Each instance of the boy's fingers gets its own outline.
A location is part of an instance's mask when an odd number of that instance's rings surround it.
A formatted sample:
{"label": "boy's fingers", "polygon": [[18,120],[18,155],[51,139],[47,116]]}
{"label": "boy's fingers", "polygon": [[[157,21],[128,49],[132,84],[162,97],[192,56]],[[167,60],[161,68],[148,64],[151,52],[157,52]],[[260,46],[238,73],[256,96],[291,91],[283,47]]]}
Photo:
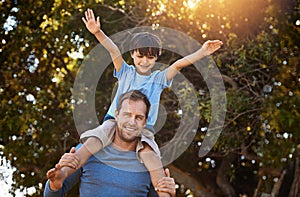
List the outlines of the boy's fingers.
{"label": "boy's fingers", "polygon": [[87,22],[84,17],[82,17],[82,21],[86,24]]}
{"label": "boy's fingers", "polygon": [[88,18],[88,11],[85,11],[85,17],[88,21],[89,16]]}
{"label": "boy's fingers", "polygon": [[87,17],[89,20],[90,14],[90,9],[87,9]]}
{"label": "boy's fingers", "polygon": [[94,21],[94,14],[92,9],[89,9],[89,15],[90,19],[93,19]]}

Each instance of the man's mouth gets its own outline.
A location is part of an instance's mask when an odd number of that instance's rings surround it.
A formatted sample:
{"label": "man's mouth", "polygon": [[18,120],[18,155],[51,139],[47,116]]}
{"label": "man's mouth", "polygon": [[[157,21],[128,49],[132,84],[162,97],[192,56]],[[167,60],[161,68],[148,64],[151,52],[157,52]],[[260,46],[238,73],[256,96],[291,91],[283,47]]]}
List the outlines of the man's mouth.
{"label": "man's mouth", "polygon": [[132,132],[136,131],[136,127],[126,126],[124,126],[124,127],[127,131]]}

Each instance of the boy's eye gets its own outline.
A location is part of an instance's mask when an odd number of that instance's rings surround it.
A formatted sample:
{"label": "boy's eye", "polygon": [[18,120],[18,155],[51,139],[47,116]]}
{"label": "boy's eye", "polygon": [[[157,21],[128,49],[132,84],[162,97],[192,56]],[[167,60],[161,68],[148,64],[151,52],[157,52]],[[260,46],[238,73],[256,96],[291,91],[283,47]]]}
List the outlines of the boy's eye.
{"label": "boy's eye", "polygon": [[155,59],[155,56],[147,56],[148,59]]}

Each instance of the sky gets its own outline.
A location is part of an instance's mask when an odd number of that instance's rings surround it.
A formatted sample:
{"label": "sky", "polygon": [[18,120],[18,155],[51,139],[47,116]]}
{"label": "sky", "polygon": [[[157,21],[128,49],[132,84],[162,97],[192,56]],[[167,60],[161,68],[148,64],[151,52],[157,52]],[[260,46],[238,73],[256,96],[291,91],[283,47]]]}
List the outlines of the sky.
{"label": "sky", "polygon": [[[13,195],[9,193],[9,188],[10,190],[11,186],[13,183],[12,177],[13,173],[16,169],[15,167],[11,166],[11,164],[9,160],[8,160],[4,157],[0,155],[0,183],[1,193],[1,197],[13,197]],[[25,196],[25,194],[19,190],[17,190],[15,194],[15,197],[21,197]],[[33,193],[35,189],[31,188],[30,190],[30,188],[26,190],[28,194]]]}

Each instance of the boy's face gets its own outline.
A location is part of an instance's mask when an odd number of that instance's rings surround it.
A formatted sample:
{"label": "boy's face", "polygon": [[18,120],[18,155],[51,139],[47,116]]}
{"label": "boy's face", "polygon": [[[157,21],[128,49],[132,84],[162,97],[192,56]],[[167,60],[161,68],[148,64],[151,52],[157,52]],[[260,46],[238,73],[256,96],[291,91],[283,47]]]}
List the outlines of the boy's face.
{"label": "boy's face", "polygon": [[134,64],[136,68],[136,71],[141,75],[149,75],[151,74],[151,70],[155,64],[157,58],[158,57],[149,55],[145,56],[140,54],[138,50],[134,50],[132,54],[131,52],[131,57],[133,58]]}

